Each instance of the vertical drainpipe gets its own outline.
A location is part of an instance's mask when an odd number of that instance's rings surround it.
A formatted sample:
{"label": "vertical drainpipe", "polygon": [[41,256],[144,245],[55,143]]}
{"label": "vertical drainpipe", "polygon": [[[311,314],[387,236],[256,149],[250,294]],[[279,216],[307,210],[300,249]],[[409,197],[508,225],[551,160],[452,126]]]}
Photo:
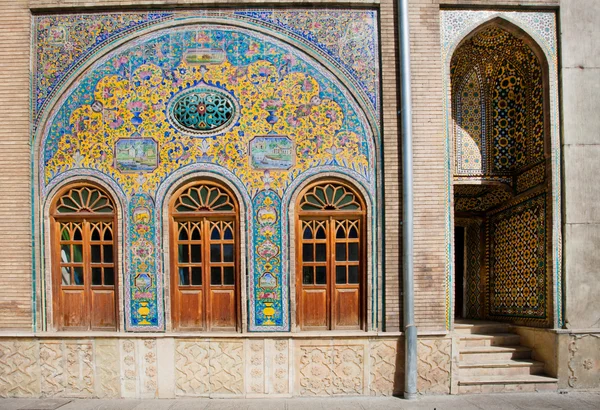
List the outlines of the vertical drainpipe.
{"label": "vertical drainpipe", "polygon": [[414,323],[414,289],[413,266],[413,163],[412,140],[412,108],[410,62],[410,50],[408,12],[408,0],[398,0],[399,43],[400,57],[401,95],[402,143],[403,193],[403,301],[405,344],[405,375],[404,398],[410,400],[416,399],[417,393],[417,329]]}

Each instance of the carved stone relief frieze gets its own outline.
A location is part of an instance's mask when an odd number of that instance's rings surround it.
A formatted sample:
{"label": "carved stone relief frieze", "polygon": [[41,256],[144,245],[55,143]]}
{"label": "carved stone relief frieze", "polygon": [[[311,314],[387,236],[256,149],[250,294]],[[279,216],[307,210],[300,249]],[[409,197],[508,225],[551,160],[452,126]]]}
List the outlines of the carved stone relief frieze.
{"label": "carved stone relief frieze", "polygon": [[121,340],[121,346],[120,344],[122,362],[121,369],[122,391],[122,397],[138,397],[137,371],[136,348],[136,343],[132,340]]}
{"label": "carved stone relief frieze", "polygon": [[93,346],[91,341],[83,340],[65,341],[65,346],[66,366],[65,370],[66,374],[66,388],[65,393],[70,396],[77,397],[93,397],[95,393],[94,363]]}
{"label": "carved stone relief frieze", "polygon": [[44,397],[57,397],[64,394],[66,383],[64,369],[65,363],[63,349],[63,343],[60,341],[48,341],[41,342],[39,347],[40,355],[41,383],[41,395]]}
{"label": "carved stone relief frieze", "polygon": [[265,359],[264,355],[265,351],[264,344],[265,341],[261,340],[249,340],[246,351],[246,391],[250,394],[260,394],[265,393]]}
{"label": "carved stone relief frieze", "polygon": [[417,350],[418,362],[418,377],[417,386],[419,393],[449,393],[450,387],[451,344],[451,339],[423,339],[419,338]]}
{"label": "carved stone relief frieze", "polygon": [[96,362],[97,388],[97,393],[98,397],[116,398],[121,397],[120,372],[119,366],[120,364],[120,358],[118,340],[114,339],[100,339],[95,342]]}
{"label": "carved stone relief frieze", "polygon": [[140,384],[141,394],[141,398],[153,398],[157,397],[158,385],[157,363],[156,340],[152,339],[144,339],[138,341],[139,360],[141,369],[139,373],[142,381]]}
{"label": "carved stone relief frieze", "polygon": [[237,341],[218,341],[210,343],[210,388],[212,394],[220,394],[233,395],[242,394],[244,390],[244,374],[243,370],[244,366],[244,347],[243,342]]}
{"label": "carved stone relief frieze", "polygon": [[568,362],[567,366],[568,372],[568,387],[575,389],[596,389],[600,387],[600,360],[598,356],[600,349],[600,334],[570,334],[568,342]]}
{"label": "carved stone relief frieze", "polygon": [[394,340],[388,341],[376,341],[370,344],[370,383],[369,390],[371,395],[381,395],[385,396],[393,394],[396,383],[397,366],[398,356],[398,341]]}
{"label": "carved stone relief frieze", "polygon": [[175,362],[176,396],[197,396],[206,395],[210,392],[209,375],[209,342],[179,340],[175,342]]}
{"label": "carved stone relief frieze", "polygon": [[268,363],[270,371],[269,384],[267,391],[268,394],[289,394],[289,354],[290,342],[285,339],[280,339],[278,340],[266,340],[266,354],[268,358]]}
{"label": "carved stone relief frieze", "polygon": [[314,396],[341,394],[364,394],[364,345],[351,343],[337,343],[332,345],[314,344],[301,345],[296,349],[297,375],[297,393],[303,395],[316,395]]}
{"label": "carved stone relief frieze", "polygon": [[0,397],[36,397],[40,395],[40,369],[38,361],[38,347],[35,341],[14,340],[0,340]]}

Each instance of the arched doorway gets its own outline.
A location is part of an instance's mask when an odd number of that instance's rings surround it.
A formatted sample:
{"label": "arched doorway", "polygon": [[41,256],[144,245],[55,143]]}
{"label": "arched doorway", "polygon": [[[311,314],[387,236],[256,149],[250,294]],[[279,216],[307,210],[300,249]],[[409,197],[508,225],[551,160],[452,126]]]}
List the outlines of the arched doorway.
{"label": "arched doorway", "polygon": [[454,190],[455,252],[455,301],[463,300],[461,306],[455,305],[455,317],[490,319],[543,327],[552,326],[552,259],[551,252],[552,234],[548,104],[548,69],[544,55],[534,41],[518,28],[498,18],[477,29],[464,39],[453,55],[450,63],[452,115],[454,126],[454,159],[452,181]]}

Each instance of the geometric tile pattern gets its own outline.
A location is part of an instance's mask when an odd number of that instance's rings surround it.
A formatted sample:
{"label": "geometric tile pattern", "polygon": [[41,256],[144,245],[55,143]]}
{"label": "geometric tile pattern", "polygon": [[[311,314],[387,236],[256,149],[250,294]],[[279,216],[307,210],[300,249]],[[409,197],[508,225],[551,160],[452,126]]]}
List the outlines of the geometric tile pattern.
{"label": "geometric tile pattern", "polygon": [[481,268],[482,264],[482,244],[481,227],[482,225],[480,221],[475,220],[470,222],[466,229],[466,275],[465,279],[466,287],[466,308],[465,317],[473,319],[479,319],[483,318],[482,299],[481,301],[482,293]]}
{"label": "geometric tile pattern", "polygon": [[545,161],[527,170],[518,175],[516,179],[516,189],[517,193],[521,193],[526,191],[544,182],[546,174],[546,166]]}
{"label": "geometric tile pattern", "polygon": [[546,194],[544,193],[502,210],[490,216],[488,229],[489,251],[488,265],[489,273],[487,310],[489,316],[529,319],[545,322],[549,315],[548,309],[550,304],[547,298],[547,240],[546,217]]}
{"label": "geometric tile pattern", "polygon": [[493,185],[454,185],[455,197],[455,211],[464,212],[484,212],[489,210],[512,198],[512,192],[501,186]]}
{"label": "geometric tile pattern", "polygon": [[[505,174],[542,159],[544,154],[544,133],[542,69],[539,60],[526,42],[498,26],[490,25],[465,42],[456,50],[451,61],[451,80],[453,85],[454,113],[457,126],[456,139],[469,138],[480,147],[480,154],[490,167],[483,166],[479,173],[495,175]],[[470,145],[461,141],[456,142],[457,149],[463,150],[456,156],[462,160],[457,165],[457,174],[477,174],[478,168],[465,167],[465,161],[475,161]]]}

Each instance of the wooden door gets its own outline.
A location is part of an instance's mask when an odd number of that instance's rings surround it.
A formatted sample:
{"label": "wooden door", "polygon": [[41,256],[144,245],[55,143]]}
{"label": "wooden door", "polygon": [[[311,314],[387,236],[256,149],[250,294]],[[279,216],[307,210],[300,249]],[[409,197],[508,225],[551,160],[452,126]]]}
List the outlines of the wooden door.
{"label": "wooden door", "polygon": [[178,190],[175,194],[171,204],[171,246],[172,317],[174,329],[189,331],[236,331],[238,327],[239,296],[238,259],[238,238],[237,207],[230,193],[223,187],[211,181],[201,181],[189,184]]}
{"label": "wooden door", "polygon": [[116,236],[114,206],[106,194],[95,187],[84,184],[77,184],[64,190],[52,207],[52,248],[54,297],[53,301],[55,325],[58,330],[117,330]]}
{"label": "wooden door", "polygon": [[363,247],[363,223],[364,215],[362,203],[350,188],[336,183],[322,182],[308,187],[300,197],[298,219],[296,224],[298,257],[297,268],[297,282],[298,324],[303,330],[354,329],[361,329],[365,320],[364,262],[366,258]]}

